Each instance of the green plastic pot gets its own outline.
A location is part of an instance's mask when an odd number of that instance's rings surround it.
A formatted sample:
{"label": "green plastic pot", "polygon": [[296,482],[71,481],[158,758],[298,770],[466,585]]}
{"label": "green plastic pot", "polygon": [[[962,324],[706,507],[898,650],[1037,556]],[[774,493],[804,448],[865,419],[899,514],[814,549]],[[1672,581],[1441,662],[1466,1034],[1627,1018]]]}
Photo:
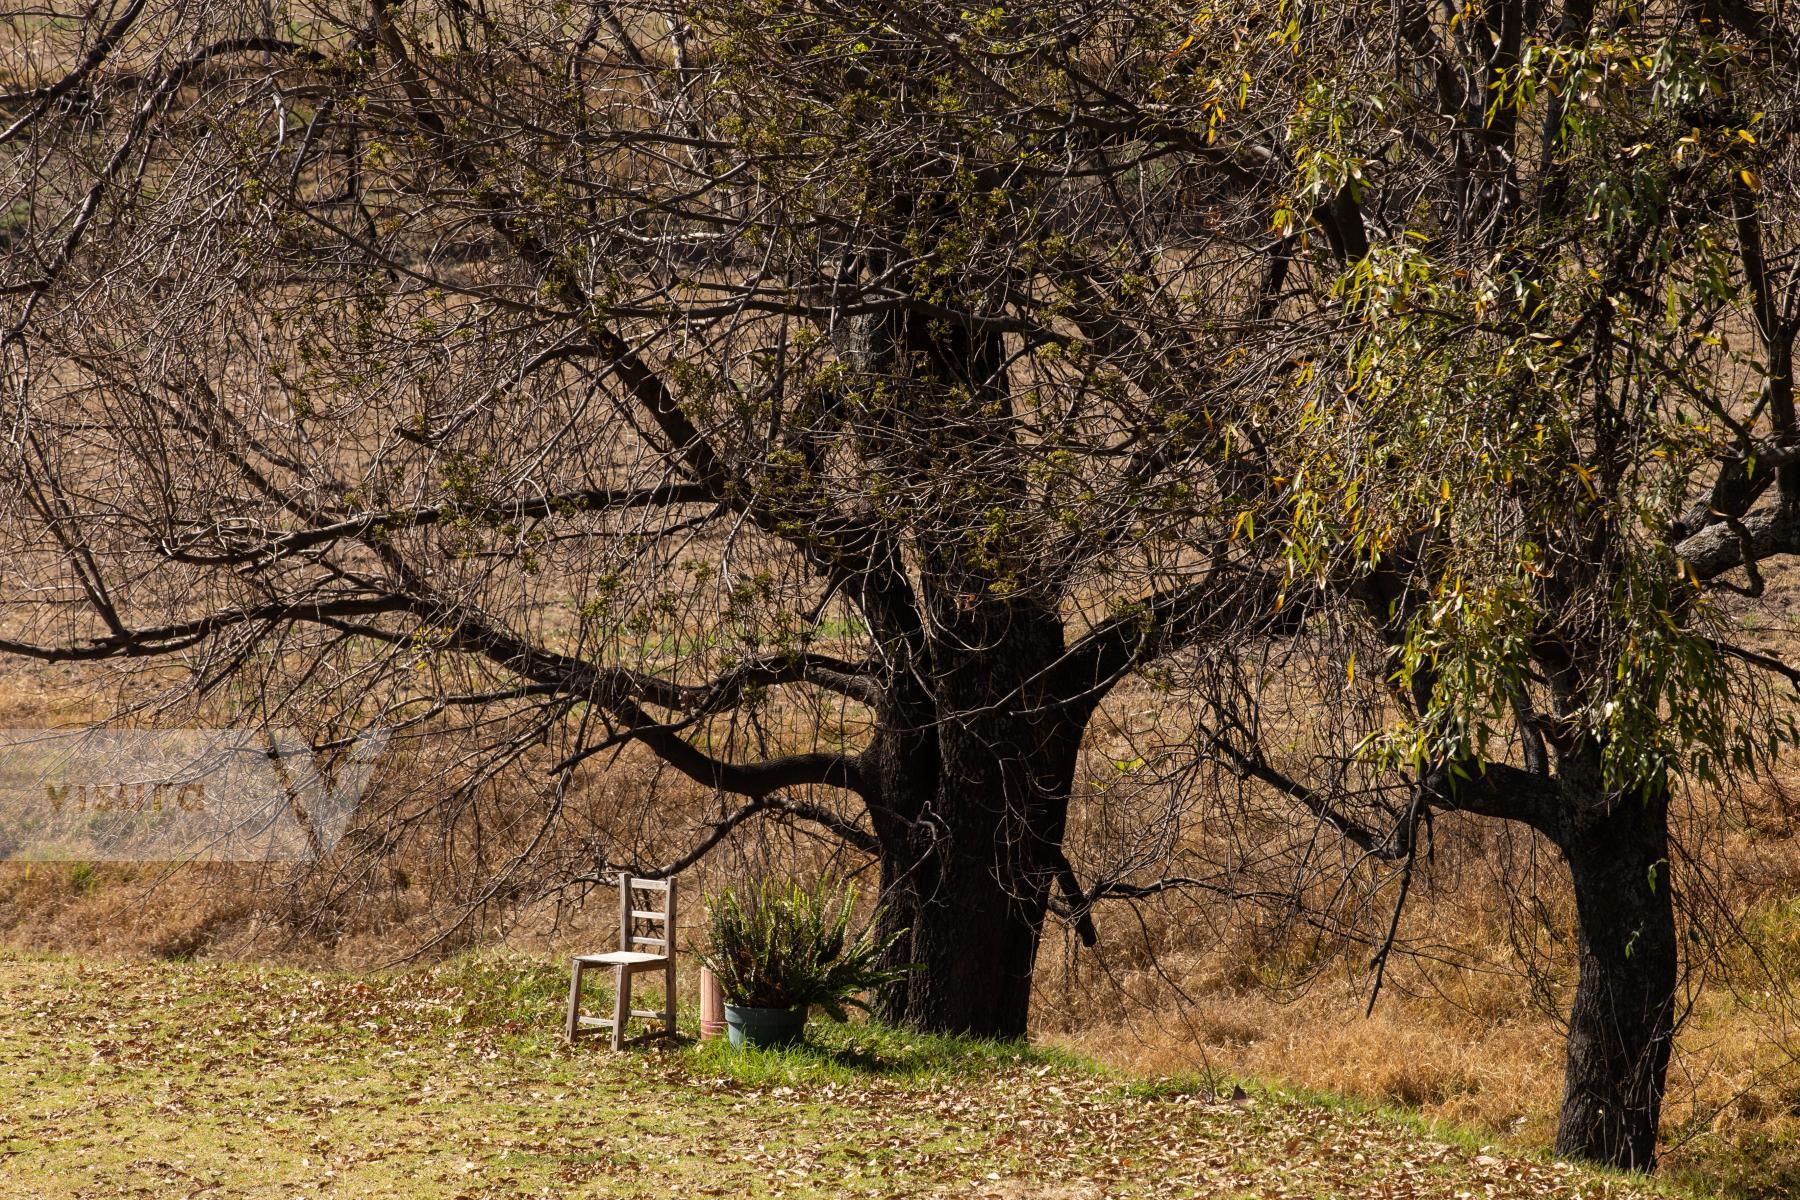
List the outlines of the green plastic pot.
{"label": "green plastic pot", "polygon": [[723,1006],[728,1037],[731,1046],[782,1047],[794,1045],[801,1040],[808,1014],[807,1006],[792,1008],[770,1008],[739,1006],[728,1003]]}

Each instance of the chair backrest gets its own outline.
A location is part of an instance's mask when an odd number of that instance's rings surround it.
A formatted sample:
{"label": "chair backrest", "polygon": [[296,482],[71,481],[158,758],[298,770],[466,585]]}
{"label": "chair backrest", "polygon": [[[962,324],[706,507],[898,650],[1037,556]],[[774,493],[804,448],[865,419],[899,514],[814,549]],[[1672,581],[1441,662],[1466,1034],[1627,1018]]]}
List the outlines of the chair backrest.
{"label": "chair backrest", "polygon": [[[620,949],[626,952],[650,947],[663,954],[673,957],[676,922],[676,887],[673,880],[638,878],[620,874]],[[638,906],[633,893],[648,897],[661,893],[663,900],[661,910]],[[650,927],[650,933],[638,933],[640,925]]]}

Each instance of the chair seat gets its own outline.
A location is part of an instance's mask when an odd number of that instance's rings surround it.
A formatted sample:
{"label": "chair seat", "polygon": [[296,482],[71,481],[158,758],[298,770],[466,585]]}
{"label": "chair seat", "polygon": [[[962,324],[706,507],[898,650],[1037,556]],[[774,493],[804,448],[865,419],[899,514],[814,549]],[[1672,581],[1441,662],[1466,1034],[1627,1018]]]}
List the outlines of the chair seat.
{"label": "chair seat", "polygon": [[617,951],[599,954],[576,956],[575,960],[586,966],[602,965],[638,968],[665,964],[668,960],[668,956],[640,952]]}

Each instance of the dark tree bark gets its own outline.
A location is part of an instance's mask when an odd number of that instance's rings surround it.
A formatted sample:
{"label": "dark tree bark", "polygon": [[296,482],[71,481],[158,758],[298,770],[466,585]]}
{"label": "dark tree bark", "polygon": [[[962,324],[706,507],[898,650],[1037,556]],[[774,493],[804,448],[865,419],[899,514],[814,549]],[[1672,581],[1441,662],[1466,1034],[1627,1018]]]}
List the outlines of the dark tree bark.
{"label": "dark tree bark", "polygon": [[1013,838],[1002,797],[966,799],[962,806],[932,806],[948,820],[918,823],[919,839],[897,855],[884,846],[882,858],[884,899],[892,926],[909,930],[896,949],[896,957],[918,967],[880,998],[883,1017],[922,1030],[1014,1039],[1025,1036],[1030,1004],[1031,974],[1047,910],[1048,890],[1034,884],[1022,888],[1002,875],[1008,870],[1017,878],[1030,875],[1030,865]]}
{"label": "dark tree bark", "polygon": [[1024,1037],[1030,1006],[1031,977],[1061,848],[1086,707],[1048,693],[1047,679],[1063,648],[1063,627],[1056,614],[1032,603],[984,603],[951,594],[938,614],[944,634],[935,640],[931,722],[895,735],[864,759],[866,773],[874,774],[879,801],[870,806],[881,847],[882,893],[888,931],[906,930],[893,958],[918,967],[881,997],[883,1016],[919,1029],[1007,1038]]}
{"label": "dark tree bark", "polygon": [[1670,878],[1667,792],[1657,787],[1620,797],[1606,810],[1567,835],[1562,848],[1570,869],[1578,910],[1579,980],[1569,1019],[1564,1098],[1556,1142],[1557,1154],[1634,1170],[1652,1169],[1674,1026],[1678,955]]}
{"label": "dark tree bark", "polygon": [[1625,790],[1608,790],[1603,783],[1601,749],[1589,739],[1559,747],[1555,774],[1498,764],[1442,774],[1431,783],[1433,807],[1528,825],[1557,845],[1567,865],[1577,907],[1578,982],[1568,1019],[1564,1093],[1555,1148],[1558,1155],[1627,1170],[1654,1169],[1662,1103],[1675,1026],[1680,963],[1671,880],[1669,811],[1671,797],[1667,779]]}

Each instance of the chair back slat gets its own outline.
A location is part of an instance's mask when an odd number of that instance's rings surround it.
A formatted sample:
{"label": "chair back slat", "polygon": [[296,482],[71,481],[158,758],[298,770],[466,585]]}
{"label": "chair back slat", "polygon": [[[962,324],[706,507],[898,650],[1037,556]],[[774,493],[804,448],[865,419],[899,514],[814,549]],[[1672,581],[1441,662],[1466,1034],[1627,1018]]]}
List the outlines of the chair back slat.
{"label": "chair back slat", "polygon": [[[641,947],[654,947],[668,953],[671,949],[674,937],[676,910],[676,891],[671,880],[655,880],[633,877],[621,874],[620,879],[620,949],[631,950]],[[663,892],[664,904],[660,910],[639,907],[634,899],[634,893]],[[653,927],[645,933],[639,933],[637,927],[640,922]]]}

